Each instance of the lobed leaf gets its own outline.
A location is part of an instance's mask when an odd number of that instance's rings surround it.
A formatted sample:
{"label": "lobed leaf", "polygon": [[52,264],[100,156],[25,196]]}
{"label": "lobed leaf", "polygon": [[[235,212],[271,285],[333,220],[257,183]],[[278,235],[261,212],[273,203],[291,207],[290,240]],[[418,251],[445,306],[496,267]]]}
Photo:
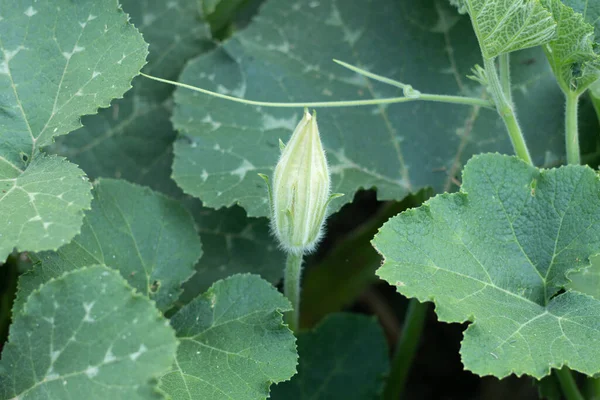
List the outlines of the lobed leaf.
{"label": "lobed leaf", "polygon": [[159,310],[167,310],[173,305],[181,292],[181,285],[194,273],[194,266],[202,254],[202,247],[191,215],[178,202],[146,188],[123,181],[107,179],[100,179],[93,188],[94,198],[91,211],[86,213],[81,232],[72,242],[62,247],[57,251],[34,254],[30,257],[37,262],[32,271],[22,276],[19,282],[20,291],[16,310],[28,295],[43,283],[68,271],[96,264],[104,264],[119,271],[132,287],[156,301]]}
{"label": "lobed leaf", "polygon": [[92,400],[113,399],[117,400],[156,399],[165,398],[155,389],[156,377],[165,372],[174,359],[178,342],[172,329],[148,299],[135,293],[117,272],[103,266],[94,266],[70,272],[48,282],[30,295],[21,313],[17,315],[10,331],[9,343],[5,346],[0,363],[0,399],[53,400],[84,398]]}
{"label": "lobed leaf", "polygon": [[275,288],[255,275],[236,275],[216,283],[203,295],[197,298],[176,313],[171,320],[180,342],[176,360],[171,371],[161,377],[160,386],[173,400],[188,399],[234,399],[239,400],[264,399],[269,396],[269,385],[289,379],[296,371],[297,356],[294,335],[282,322],[282,312],[290,310],[290,303]]}
{"label": "lobed leaf", "polygon": [[300,358],[298,374],[288,382],[281,383],[274,387],[271,398],[275,400],[320,400],[361,400],[378,399],[383,387],[384,380],[389,368],[389,358],[386,340],[380,325],[375,319],[353,314],[331,314],[312,331],[298,334],[298,350]]}
{"label": "lobed leaf", "polygon": [[600,56],[595,52],[594,27],[586,22],[583,15],[575,12],[572,8],[564,4],[559,0],[541,0],[546,8],[551,11],[557,23],[557,36],[544,46],[546,55],[563,91],[581,93],[600,77]]}
{"label": "lobed leaf", "polygon": [[600,372],[600,354],[593,344],[600,340],[600,301],[574,291],[558,292],[569,283],[566,273],[587,266],[589,257],[600,251],[600,181],[592,169],[581,166],[569,166],[548,170],[540,170],[512,157],[489,154],[474,157],[464,169],[461,193],[437,196],[420,207],[403,213],[387,222],[372,242],[386,260],[376,274],[397,287],[399,292],[409,297],[434,301],[439,319],[448,322],[473,322],[465,332],[461,353],[466,368],[480,375],[493,375],[501,378],[510,374],[526,374],[539,378],[548,374],[551,368],[560,368],[565,365],[589,375]]}
{"label": "lobed leaf", "polygon": [[556,26],[551,14],[544,8],[539,0],[450,0],[453,4],[457,5],[462,12],[466,12],[470,15],[475,33],[478,38],[482,53],[484,58],[491,59],[501,54],[507,53],[544,44],[554,37]]}

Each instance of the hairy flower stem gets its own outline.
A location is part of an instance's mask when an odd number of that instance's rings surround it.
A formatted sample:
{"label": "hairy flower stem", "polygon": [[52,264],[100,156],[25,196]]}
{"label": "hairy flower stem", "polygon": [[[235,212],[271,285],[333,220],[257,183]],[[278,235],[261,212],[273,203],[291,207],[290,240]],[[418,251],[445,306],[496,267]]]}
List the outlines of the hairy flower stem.
{"label": "hairy flower stem", "polygon": [[566,92],[566,113],[565,117],[566,135],[566,144],[567,160],[568,164],[573,164],[577,165],[581,163],[580,154],[580,149],[578,131],[578,110],[579,94],[576,93]]}
{"label": "hairy flower stem", "polygon": [[515,152],[517,156],[532,166],[533,164],[532,160],[520,127],[518,123],[512,102],[507,97],[501,84],[495,64],[494,59],[484,59],[484,64],[490,90],[499,114],[503,120],[507,129]]}
{"label": "hairy flower stem", "polygon": [[578,388],[573,376],[571,372],[567,367],[563,367],[562,369],[558,370],[554,370],[555,375],[558,380],[564,395],[567,400],[585,400]]}
{"label": "hairy flower stem", "polygon": [[383,397],[384,400],[397,400],[401,398],[410,369],[417,350],[418,346],[425,323],[428,307],[428,303],[421,303],[415,299],[411,299],[405,317],[402,332],[396,347],[393,359],[389,378],[387,381]]}
{"label": "hairy flower stem", "polygon": [[284,316],[289,328],[296,333],[299,327],[300,307],[300,287],[302,267],[302,254],[298,254],[288,253],[284,275],[284,293],[285,295],[291,303],[293,309]]}

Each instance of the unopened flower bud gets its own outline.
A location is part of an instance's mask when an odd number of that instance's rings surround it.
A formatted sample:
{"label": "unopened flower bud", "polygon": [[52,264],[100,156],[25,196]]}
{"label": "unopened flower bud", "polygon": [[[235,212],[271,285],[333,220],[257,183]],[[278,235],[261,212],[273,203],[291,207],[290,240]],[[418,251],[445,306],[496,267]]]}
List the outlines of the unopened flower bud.
{"label": "unopened flower bud", "polygon": [[287,145],[283,148],[281,156],[276,166],[273,179],[271,206],[272,210],[272,228],[284,249],[295,254],[300,254],[314,250],[322,235],[324,221],[329,200],[340,195],[330,196],[330,175],[316,120],[316,115],[312,115],[305,111],[304,117],[299,123]]}

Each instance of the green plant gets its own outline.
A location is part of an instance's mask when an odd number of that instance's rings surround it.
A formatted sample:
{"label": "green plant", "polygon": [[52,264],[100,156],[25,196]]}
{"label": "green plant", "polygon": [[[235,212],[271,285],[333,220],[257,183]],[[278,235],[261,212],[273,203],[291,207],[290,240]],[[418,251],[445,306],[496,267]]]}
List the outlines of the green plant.
{"label": "green plant", "polygon": [[[488,398],[472,386],[424,395],[409,372],[421,363],[438,364],[440,357],[422,361],[429,341],[418,344],[435,330],[426,301],[434,303],[439,321],[468,324],[459,350],[463,367],[479,376],[531,376],[541,398],[599,399],[600,349],[600,182],[596,173],[600,69],[600,2],[589,0],[381,0],[359,1],[121,0],[0,0],[0,261],[0,333],[3,345],[0,367],[0,399],[250,399]],[[384,280],[404,296],[387,291]],[[319,109],[317,118],[302,108]],[[283,279],[283,295],[274,285]],[[379,318],[358,315],[366,310]]]}

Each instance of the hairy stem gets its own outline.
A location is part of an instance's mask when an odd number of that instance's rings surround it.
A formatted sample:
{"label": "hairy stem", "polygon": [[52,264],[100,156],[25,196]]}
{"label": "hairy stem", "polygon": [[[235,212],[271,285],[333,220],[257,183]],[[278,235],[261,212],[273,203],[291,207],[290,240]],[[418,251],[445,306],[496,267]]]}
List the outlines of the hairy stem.
{"label": "hairy stem", "polygon": [[156,77],[141,73],[141,75],[147,78],[164,83],[173,85],[216,97],[240,103],[265,107],[294,108],[343,107],[376,105],[398,103],[403,103],[417,101],[428,101],[475,106],[479,106],[494,109],[493,104],[489,101],[484,99],[460,96],[441,95],[420,93],[412,97],[399,97],[375,99],[323,102],[271,102],[248,100],[211,91],[182,83]]}
{"label": "hairy stem", "polygon": [[559,382],[564,395],[567,400],[585,400],[578,388],[571,372],[567,367],[563,367],[562,369],[558,370],[553,370]]}
{"label": "hairy stem", "polygon": [[578,109],[579,95],[571,92],[566,92],[566,114],[565,121],[566,133],[565,131],[567,159],[568,164],[581,164],[578,130]]}
{"label": "hairy stem", "polygon": [[286,266],[284,274],[284,294],[292,304],[293,310],[289,312],[285,315],[286,322],[292,331],[296,332],[299,327],[300,305],[300,288],[302,265],[302,254],[298,255],[289,253],[287,257]]}
{"label": "hairy stem", "polygon": [[511,81],[510,62],[510,53],[506,53],[499,56],[499,69],[501,85],[504,93],[509,103],[513,104],[512,97]]}
{"label": "hairy stem", "polygon": [[517,120],[515,112],[512,104],[506,96],[503,89],[495,66],[494,59],[484,59],[484,63],[490,90],[499,114],[503,120],[507,129],[515,152],[517,156],[532,166],[533,163],[522,132]]}
{"label": "hairy stem", "polygon": [[412,363],[415,356],[424,326],[428,308],[428,303],[421,303],[415,299],[411,299],[407,310],[401,335],[394,354],[390,375],[385,388],[383,399],[388,400],[400,400]]}

